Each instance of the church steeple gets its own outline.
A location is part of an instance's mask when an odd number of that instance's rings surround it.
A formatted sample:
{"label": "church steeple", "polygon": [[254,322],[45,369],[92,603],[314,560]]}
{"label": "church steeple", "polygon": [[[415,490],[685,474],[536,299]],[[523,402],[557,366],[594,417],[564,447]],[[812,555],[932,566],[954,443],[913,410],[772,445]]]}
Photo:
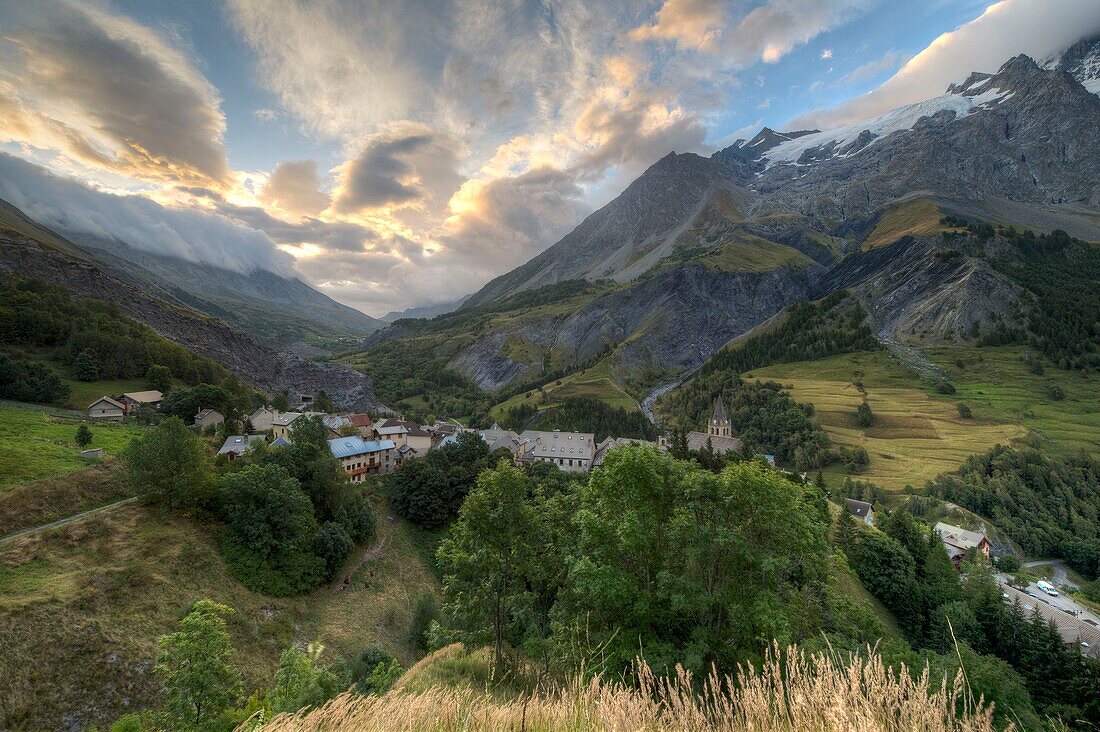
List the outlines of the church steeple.
{"label": "church steeple", "polygon": [[715,402],[712,415],[709,426],[708,434],[713,437],[732,437],[732,428],[731,423],[727,416],[721,395],[719,394]]}

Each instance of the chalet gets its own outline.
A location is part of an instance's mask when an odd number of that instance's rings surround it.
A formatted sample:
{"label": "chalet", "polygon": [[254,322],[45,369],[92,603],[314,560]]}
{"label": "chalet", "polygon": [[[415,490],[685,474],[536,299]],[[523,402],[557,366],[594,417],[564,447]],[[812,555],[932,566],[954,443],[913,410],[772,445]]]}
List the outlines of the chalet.
{"label": "chalet", "polygon": [[352,423],[346,416],[340,415],[329,415],[327,414],[322,416],[322,420],[329,434],[330,439],[342,436],[341,431],[346,427],[351,427]]}
{"label": "chalet", "polygon": [[194,425],[201,430],[224,423],[224,415],[217,411],[211,408],[201,408],[194,418]]}
{"label": "chalet", "polygon": [[527,430],[519,435],[519,449],[515,460],[521,464],[529,464],[535,462],[548,462],[557,465],[559,469],[569,472],[581,472],[591,470],[596,446],[593,433]]}
{"label": "chalet", "polygon": [[265,432],[272,429],[274,420],[280,415],[279,411],[272,408],[261,406],[252,412],[247,418],[249,424],[252,430],[259,432]]}
{"label": "chalet", "polygon": [[368,441],[358,436],[348,436],[328,440],[328,445],[332,454],[340,463],[352,483],[363,483],[368,476],[390,473],[396,465],[395,459],[396,445],[391,440],[374,440]]}
{"label": "chalet", "polygon": [[656,446],[656,443],[645,440],[630,438],[624,438],[608,437],[597,444],[593,459],[592,467],[595,468],[603,465],[607,453],[611,450],[628,445],[639,445]]}
{"label": "chalet", "polygon": [[990,543],[986,535],[981,532],[970,531],[959,527],[940,522],[935,525],[934,530],[941,540],[953,564],[958,568],[963,557],[969,552],[980,554],[988,559],[990,555]]}
{"label": "chalet", "polygon": [[87,409],[87,415],[89,419],[98,421],[107,420],[121,421],[124,417],[126,413],[126,408],[124,404],[108,396],[104,395],[89,405]]}
{"label": "chalet", "polygon": [[364,413],[346,415],[348,420],[356,429],[359,435],[365,438],[370,438],[373,434],[373,421],[369,415]]}
{"label": "chalet", "polygon": [[271,429],[274,438],[282,438],[289,441],[293,423],[297,419],[302,416],[302,412],[282,412],[273,418]]}
{"label": "chalet", "polygon": [[232,435],[227,438],[217,453],[220,455],[226,455],[228,460],[231,461],[251,451],[256,444],[264,442],[266,438],[264,434],[251,434],[247,435]]}
{"label": "chalet", "polygon": [[125,406],[128,415],[134,412],[143,406],[147,406],[158,410],[163,400],[163,393],[157,390],[148,390],[146,391],[132,392],[122,394],[117,400]]}
{"label": "chalet", "polygon": [[863,501],[852,499],[845,499],[848,512],[857,518],[863,521],[870,526],[874,526],[874,513],[872,504]]}
{"label": "chalet", "polygon": [[390,418],[374,426],[374,431],[377,439],[393,441],[397,446],[407,445],[421,454],[425,453],[433,447],[432,435],[420,425],[397,418]]}

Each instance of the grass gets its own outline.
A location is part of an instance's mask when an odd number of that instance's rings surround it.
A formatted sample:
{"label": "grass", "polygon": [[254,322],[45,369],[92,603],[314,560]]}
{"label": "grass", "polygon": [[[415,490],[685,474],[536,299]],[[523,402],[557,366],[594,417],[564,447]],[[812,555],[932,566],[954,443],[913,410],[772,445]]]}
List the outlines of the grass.
{"label": "grass", "polygon": [[892,244],[902,237],[908,235],[915,236],[930,235],[952,229],[939,223],[943,214],[937,205],[931,201],[917,198],[904,201],[890,207],[882,216],[875,227],[862,243],[862,250],[868,250]]}
{"label": "grass", "polygon": [[132,491],[124,479],[116,461],[108,459],[88,469],[62,476],[10,487],[0,492],[0,536],[46,524],[132,495]]}
{"label": "grass", "polygon": [[610,405],[634,411],[639,408],[635,400],[615,379],[612,373],[611,358],[606,358],[590,368],[567,375],[561,379],[544,384],[542,394],[536,389],[530,390],[531,397],[525,397],[526,392],[514,396],[493,406],[490,411],[491,418],[500,421],[510,408],[525,404],[533,404],[541,410],[555,406],[568,398],[591,398],[600,400]]}
{"label": "grass", "polygon": [[[30,482],[67,475],[90,466],[93,462],[83,458],[74,440],[80,420],[60,413],[11,402],[0,403],[0,491]],[[118,455],[136,435],[141,434],[143,428],[114,424],[95,424],[90,426],[93,438],[90,448],[104,448],[106,455]]]}
{"label": "grass", "polygon": [[[959,398],[950,399],[936,394],[885,352],[840,355],[818,361],[783,364],[753,371],[750,377],[765,380],[772,379],[789,386],[794,399],[814,404],[816,419],[836,444],[850,447],[863,446],[871,459],[868,468],[856,477],[873,482],[886,489],[898,490],[908,485],[919,486],[941,473],[955,469],[970,455],[984,451],[995,444],[1023,437],[1026,433],[1025,426],[977,410],[973,419],[965,420],[959,417],[955,404]],[[865,397],[875,416],[875,424],[867,429],[855,426],[854,412]],[[823,472],[834,479],[847,474],[841,465],[835,463]],[[856,385],[861,382],[865,393]]]}
{"label": "grass", "polygon": [[726,272],[760,272],[767,271],[783,266],[802,267],[812,262],[810,258],[793,248],[744,232],[738,232],[735,238],[712,250],[700,260],[710,268]]}
{"label": "grass", "polygon": [[[605,678],[586,680],[580,677],[565,685],[504,698],[471,685],[419,684],[415,678],[380,697],[341,696],[314,712],[280,716],[262,728],[270,732],[361,730],[439,731],[515,730],[578,732],[684,730],[703,732],[754,730],[762,732],[814,729],[961,731],[977,732],[995,729],[991,710],[971,697],[961,675],[940,689],[927,676],[914,681],[909,674],[896,675],[873,653],[868,659],[844,659],[792,649],[784,653],[774,651],[760,668],[746,667],[735,678],[715,675],[698,681],[685,672],[665,681],[654,676],[644,664],[637,667],[638,685],[628,685]],[[445,648],[433,662],[445,669],[417,668],[409,672],[438,682],[470,676],[479,657]]]}
{"label": "grass", "polygon": [[249,690],[269,685],[280,653],[293,642],[320,640],[330,657],[339,654],[349,659],[377,642],[407,665],[414,659],[404,639],[415,601],[425,592],[436,592],[438,585],[417,554],[405,523],[379,513],[379,541],[373,551],[359,549],[349,561],[350,587],[344,590],[342,580],[301,597],[278,600],[252,592],[230,578],[207,523],[134,505],[0,546],[0,678],[0,729],[49,729],[103,725],[126,711],[154,702],[159,692],[152,670],[158,636],[172,631],[195,599],[210,598],[236,609],[230,624],[237,665]]}
{"label": "grass", "polygon": [[68,408],[82,411],[86,410],[93,401],[105,395],[115,398],[124,393],[147,390],[148,386],[144,378],[113,380],[105,380],[86,382],[63,377],[62,382],[70,387],[70,393],[67,403]]}
{"label": "grass", "polygon": [[[980,348],[959,346],[928,349],[924,354],[943,368],[957,393],[941,395],[897,362],[888,352],[848,354],[815,361],[778,365],[751,372],[751,378],[772,379],[789,386],[796,400],[814,404],[815,418],[838,445],[865,447],[870,457],[869,468],[855,477],[895,490],[908,485],[919,486],[943,472],[954,470],[969,456],[1032,433],[1044,439],[1048,448],[1056,452],[1100,452],[1100,379],[1050,367],[1044,375],[1036,375],[1020,360],[1023,350],[1018,347]],[[852,414],[865,396],[876,418],[870,428],[857,428]],[[1061,387],[1067,398],[1053,402],[1047,394],[1051,384]],[[956,404],[970,405],[973,418],[960,419]],[[834,479],[847,474],[838,464],[823,471]]]}

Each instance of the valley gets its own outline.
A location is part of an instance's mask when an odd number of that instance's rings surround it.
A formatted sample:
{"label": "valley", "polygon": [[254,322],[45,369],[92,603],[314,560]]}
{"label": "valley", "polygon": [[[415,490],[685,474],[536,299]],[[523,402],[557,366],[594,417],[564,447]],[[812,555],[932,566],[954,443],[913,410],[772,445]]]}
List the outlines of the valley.
{"label": "valley", "polygon": [[[136,732],[393,729],[409,730],[830,729],[1084,732],[1100,719],[1100,336],[1100,25],[1070,45],[1052,29],[1052,56],[998,33],[997,56],[895,97],[890,87],[922,69],[924,54],[889,49],[891,81],[866,89],[875,60],[847,69],[858,50],[806,45],[845,26],[838,15],[805,32],[796,13],[756,31],[768,48],[727,69],[745,27],[710,18],[675,29],[672,0],[653,12],[620,7],[630,26],[590,47],[565,30],[608,22],[605,8],[544,5],[505,12],[510,30],[537,29],[523,44],[483,47],[499,13],[456,8],[438,14],[467,37],[458,54],[434,21],[388,39],[382,61],[341,35],[349,27],[388,27],[378,8],[338,23],[339,3],[309,9],[331,46],[308,54],[262,10],[232,2],[218,21],[240,35],[242,57],[203,58],[212,40],[190,29],[170,38],[109,6],[31,12],[0,40],[13,59],[47,53],[35,34],[83,31],[116,67],[119,117],[155,98],[159,112],[120,133],[102,114],[74,127],[87,100],[21,92],[78,65],[62,59],[21,80],[0,69],[0,117],[15,131],[0,156],[0,396],[0,729]],[[661,96],[681,83],[708,94],[722,85],[754,99],[754,123],[711,128],[709,102]],[[963,27],[938,29],[927,55],[1019,10],[1009,1]],[[768,109],[843,93],[846,102],[775,127]],[[476,89],[476,102],[427,95],[417,75],[440,68],[439,90]],[[225,90],[190,65],[200,59],[226,77],[256,67]],[[405,64],[404,35],[441,55]],[[663,66],[689,46],[711,69]],[[807,53],[794,78],[778,65],[790,53]],[[181,18],[164,16],[163,29],[190,28]],[[103,61],[78,66],[92,80]],[[763,2],[743,22],[776,9]]]}

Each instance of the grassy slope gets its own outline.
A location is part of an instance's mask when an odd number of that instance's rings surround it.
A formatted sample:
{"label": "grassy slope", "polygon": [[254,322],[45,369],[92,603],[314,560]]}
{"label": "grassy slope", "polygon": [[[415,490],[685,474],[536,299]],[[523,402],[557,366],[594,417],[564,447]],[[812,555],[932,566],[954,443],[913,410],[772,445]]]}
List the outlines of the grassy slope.
{"label": "grassy slope", "polygon": [[[0,407],[0,491],[41,479],[63,476],[88,467],[90,462],[82,458],[74,439],[80,420],[55,411],[5,401]],[[107,455],[118,455],[134,437],[142,432],[142,428],[120,425],[96,424],[90,426],[93,436],[91,447],[103,447]]]}
{"label": "grassy slope", "polygon": [[556,406],[564,399],[572,397],[585,397],[598,399],[612,406],[624,408],[628,410],[637,410],[638,406],[634,399],[615,381],[611,373],[611,363],[609,358],[582,372],[572,373],[560,379],[560,386],[556,381],[543,385],[544,393],[540,394],[537,390],[532,390],[530,398],[526,398],[524,394],[519,394],[494,406],[490,412],[492,418],[500,420],[509,409],[524,404],[534,404],[540,409]]}
{"label": "grassy slope", "polygon": [[736,237],[710,252],[700,260],[709,267],[723,272],[762,272],[785,266],[801,267],[813,262],[810,258],[791,247],[764,239],[744,232],[739,232]]}
{"label": "grassy slope", "polygon": [[[269,683],[281,651],[294,641],[320,640],[328,651],[350,657],[377,641],[407,664],[413,660],[404,639],[416,599],[423,593],[436,591],[437,583],[418,556],[405,523],[380,516],[378,546],[353,574],[350,589],[324,587],[300,598],[273,599],[249,591],[230,577],[217,551],[210,527],[180,516],[166,516],[141,506],[130,506],[55,531],[0,546],[0,678],[0,728],[58,728],[67,712],[76,713],[81,724],[102,723],[124,711],[123,699],[138,707],[156,696],[151,671],[157,637],[172,630],[191,602],[204,596],[229,605],[238,611],[231,624],[237,666],[242,670],[249,690]],[[361,548],[349,562],[346,572],[355,568],[368,551]]]}
{"label": "grassy slope", "polygon": [[936,204],[926,199],[908,199],[892,206],[885,211],[875,227],[862,243],[862,250],[868,250],[894,243],[903,236],[910,235],[915,236],[930,235],[952,229],[939,223],[943,215]]}
{"label": "grassy slope", "polygon": [[[1034,431],[1052,440],[1055,449],[1100,451],[1100,381],[1084,379],[1080,374],[1050,369],[1043,378],[1030,373],[1018,360],[1019,348],[940,348],[926,354],[946,368],[958,391],[955,395],[939,395],[900,365],[887,352],[850,354],[814,361],[779,365],[751,371],[751,378],[773,379],[790,386],[796,400],[814,404],[817,419],[837,444],[867,448],[871,466],[858,476],[888,489],[900,489],[907,485],[919,486],[936,475],[956,468],[966,457]],[[852,415],[863,397],[855,383],[859,373],[876,423],[865,430],[855,426]],[[1045,397],[1048,382],[1061,384],[1068,396],[1063,402],[1051,402]],[[960,419],[955,405],[962,401],[972,406],[973,419]],[[824,472],[838,476],[845,474],[841,465],[832,466]],[[954,366],[961,357],[965,368]]]}

